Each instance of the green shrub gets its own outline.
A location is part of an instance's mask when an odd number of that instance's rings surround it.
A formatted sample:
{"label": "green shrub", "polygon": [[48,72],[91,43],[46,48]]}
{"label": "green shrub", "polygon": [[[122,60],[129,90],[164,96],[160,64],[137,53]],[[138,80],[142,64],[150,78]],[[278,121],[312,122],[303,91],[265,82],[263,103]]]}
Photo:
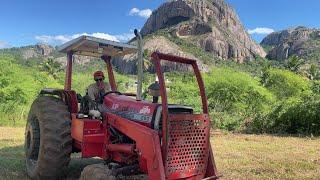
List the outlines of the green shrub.
{"label": "green shrub", "polygon": [[313,93],[318,94],[320,95],[320,80],[316,80],[318,81],[313,81],[312,84],[311,88],[313,92]]}
{"label": "green shrub", "polygon": [[[266,114],[270,109],[270,105],[275,101],[275,97],[267,89],[260,85],[258,79],[254,79],[249,75],[245,73],[234,71],[233,69],[225,68],[214,68],[209,74],[205,76],[207,96],[209,104],[209,108],[212,115],[211,119],[212,118],[217,127],[223,128],[227,127],[228,130],[240,130],[241,126],[251,122],[254,118],[260,114]],[[221,117],[230,117],[231,121]],[[230,121],[230,124],[226,123],[220,121]],[[222,127],[218,124],[224,125]]]}
{"label": "green shrub", "polygon": [[308,93],[310,90],[310,85],[309,80],[306,79],[294,73],[287,70],[275,69],[270,69],[268,73],[268,76],[265,81],[265,87],[266,87],[279,98],[279,99],[292,97],[299,96],[304,93]]}
{"label": "green shrub", "polygon": [[214,128],[231,131],[239,131],[244,129],[245,128],[244,125],[245,118],[243,116],[239,116],[239,114],[231,112],[224,112],[214,111],[210,113],[211,122],[211,126]]}
{"label": "green shrub", "polygon": [[176,80],[172,83],[168,83],[167,87],[169,88],[168,95],[168,99],[169,103],[184,105],[186,105],[192,107],[196,113],[202,113],[202,105],[198,86],[195,81],[190,80],[190,81],[183,80],[183,77],[181,77],[180,80]]}
{"label": "green shrub", "polygon": [[271,133],[279,133],[302,134],[309,134],[320,135],[320,95],[310,94],[309,95],[305,95],[300,98],[291,98],[281,103],[268,115],[268,119],[274,121],[269,128]]}
{"label": "green shrub", "polygon": [[320,123],[319,110],[319,92],[320,86],[318,81],[313,81],[312,83],[307,79],[306,79],[301,76],[287,70],[275,69],[269,69],[267,78],[265,80],[265,86],[278,97],[277,103],[274,105],[272,110],[269,114],[255,118],[250,129],[251,131],[263,133],[267,132],[269,133],[310,134],[319,134],[319,127]]}
{"label": "green shrub", "polygon": [[0,121],[0,125],[23,124],[26,117],[28,113],[29,108],[31,104],[42,88],[48,87],[57,88],[63,87],[58,83],[51,77],[49,77],[46,73],[40,72],[32,68],[19,65],[15,63],[13,56],[7,55],[1,55],[0,58]]}
{"label": "green shrub", "polygon": [[301,99],[296,97],[292,97],[282,101],[278,101],[274,104],[272,109],[268,114],[260,115],[254,119],[252,125],[246,130],[250,132],[261,133],[285,133],[285,132],[284,128],[278,126],[275,122],[279,120],[282,115],[283,114],[287,112],[289,108],[296,105],[300,100]]}

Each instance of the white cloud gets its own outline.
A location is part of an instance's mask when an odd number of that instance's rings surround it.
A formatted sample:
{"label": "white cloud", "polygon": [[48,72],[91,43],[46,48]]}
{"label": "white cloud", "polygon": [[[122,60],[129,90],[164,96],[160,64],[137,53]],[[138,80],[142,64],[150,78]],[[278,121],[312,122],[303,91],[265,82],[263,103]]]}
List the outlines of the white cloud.
{"label": "white cloud", "polygon": [[0,49],[7,48],[11,47],[10,46],[7,42],[3,41],[0,41]]}
{"label": "white cloud", "polygon": [[141,10],[139,13],[139,16],[147,18],[149,18],[152,13],[152,10],[150,9],[143,9],[145,10]]}
{"label": "white cloud", "polygon": [[143,9],[141,10],[137,8],[132,8],[129,13],[129,15],[134,16],[139,16],[145,18],[149,18],[152,13],[152,10],[150,9]]}
{"label": "white cloud", "polygon": [[83,35],[91,36],[103,39],[119,42],[122,42],[127,41],[134,37],[134,34],[132,33],[127,33],[115,35],[111,35],[106,33],[97,32],[95,33],[81,33],[70,35],[43,35],[35,36],[35,39],[42,43],[50,44],[55,45],[59,45],[67,42],[71,40],[79,37]]}
{"label": "white cloud", "polygon": [[104,33],[96,32],[98,33],[94,33],[90,34],[86,33],[76,34],[72,35],[70,40],[73,39],[77,38],[83,35],[96,37],[99,38],[108,40],[115,41],[119,42],[119,41],[116,37],[116,36]]}
{"label": "white cloud", "polygon": [[274,30],[270,28],[263,27],[259,27],[254,29],[249,29],[248,32],[250,34],[269,34],[274,32]]}
{"label": "white cloud", "polygon": [[115,37],[120,41],[128,41],[135,37],[134,33],[123,33],[125,34],[115,35]]}
{"label": "white cloud", "polygon": [[135,15],[139,13],[141,11],[137,8],[132,8],[129,13],[131,15]]}
{"label": "white cloud", "polygon": [[40,36],[35,36],[35,39],[42,43],[51,44],[55,45],[64,43],[72,39],[72,36],[64,35],[58,35],[54,36],[46,35],[38,35]]}

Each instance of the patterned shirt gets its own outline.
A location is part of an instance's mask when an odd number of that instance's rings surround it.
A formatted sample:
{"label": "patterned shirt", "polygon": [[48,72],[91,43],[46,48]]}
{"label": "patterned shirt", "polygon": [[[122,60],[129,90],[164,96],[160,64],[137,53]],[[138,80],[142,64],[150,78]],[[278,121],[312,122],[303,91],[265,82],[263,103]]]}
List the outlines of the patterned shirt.
{"label": "patterned shirt", "polygon": [[109,84],[104,82],[103,81],[105,89],[100,90],[100,89],[97,84],[98,83],[94,83],[90,85],[89,86],[87,89],[88,96],[94,101],[99,101],[100,97],[104,94],[105,94],[106,91],[110,91],[110,89],[111,89]]}

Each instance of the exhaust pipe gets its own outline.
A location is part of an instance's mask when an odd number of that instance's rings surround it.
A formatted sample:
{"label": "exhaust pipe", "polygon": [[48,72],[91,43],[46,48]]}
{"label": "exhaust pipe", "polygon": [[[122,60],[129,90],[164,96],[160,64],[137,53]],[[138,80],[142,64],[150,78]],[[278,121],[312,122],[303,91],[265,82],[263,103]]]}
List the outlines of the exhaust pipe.
{"label": "exhaust pipe", "polygon": [[137,39],[138,45],[138,58],[137,62],[138,77],[137,92],[136,99],[137,101],[141,101],[142,99],[142,89],[143,71],[143,42],[142,37],[140,33],[136,28],[134,31],[134,33]]}

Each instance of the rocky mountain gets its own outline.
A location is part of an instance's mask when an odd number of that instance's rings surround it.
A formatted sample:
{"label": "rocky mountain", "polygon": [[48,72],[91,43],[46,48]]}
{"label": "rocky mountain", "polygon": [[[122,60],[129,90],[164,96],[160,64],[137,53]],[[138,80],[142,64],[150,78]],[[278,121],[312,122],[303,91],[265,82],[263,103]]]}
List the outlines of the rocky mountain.
{"label": "rocky mountain", "polygon": [[48,57],[54,53],[55,52],[55,48],[49,45],[43,44],[38,44],[36,45],[32,45],[21,47],[17,47],[4,49],[0,49],[0,52],[5,53],[13,54],[16,55],[20,55],[22,59],[26,60],[34,58],[43,58]]}
{"label": "rocky mountain", "polygon": [[[205,54],[210,57],[211,61],[214,59],[220,59],[224,60],[231,59],[241,63],[245,61],[252,60],[258,56],[265,57],[266,54],[262,47],[254,42],[248,34],[239,19],[234,9],[223,0],[173,0],[175,1],[166,2],[153,12],[141,30],[141,32],[147,45],[149,45],[144,48],[150,51],[154,50],[197,59],[199,63],[205,70],[204,59],[198,56],[197,54]],[[118,69],[127,72],[131,65],[122,62],[118,60]],[[129,56],[124,58],[124,62],[134,62],[134,56]],[[194,50],[202,52],[198,53]]]}
{"label": "rocky mountain", "polygon": [[272,33],[262,40],[261,45],[269,49],[269,51],[266,57],[270,59],[277,60],[284,60],[288,58],[293,55],[296,55],[305,58],[306,60],[317,61],[319,62],[320,58],[320,29],[315,29],[299,26],[299,27],[287,29],[282,31]]}
{"label": "rocky mountain", "polygon": [[[66,64],[66,55],[57,51],[57,47],[55,47],[45,44],[38,44],[34,45],[31,45],[27,46],[10,48],[6,49],[0,49],[0,53],[6,53],[10,54],[17,55],[19,56],[21,60],[25,61],[25,63],[40,63],[46,59],[51,58],[58,62],[63,66],[67,65]],[[75,64],[84,65],[95,59],[90,57],[80,56],[74,55],[74,60]]]}
{"label": "rocky mountain", "polygon": [[54,50],[54,48],[48,45],[44,44],[38,44],[34,46],[29,46],[23,49],[25,50],[22,51],[22,55],[24,59],[28,59],[31,58],[44,56],[45,57],[49,56]]}
{"label": "rocky mountain", "polygon": [[252,40],[241,23],[234,9],[227,4],[224,0],[178,0],[170,2],[164,4],[154,11],[151,16],[147,21],[141,31],[143,35],[151,34],[160,29],[172,27],[172,32],[179,38],[184,38],[197,37],[195,41],[191,41],[196,45],[202,48],[213,55],[222,59],[234,59],[240,62],[252,59],[256,56],[265,56],[264,50]]}

